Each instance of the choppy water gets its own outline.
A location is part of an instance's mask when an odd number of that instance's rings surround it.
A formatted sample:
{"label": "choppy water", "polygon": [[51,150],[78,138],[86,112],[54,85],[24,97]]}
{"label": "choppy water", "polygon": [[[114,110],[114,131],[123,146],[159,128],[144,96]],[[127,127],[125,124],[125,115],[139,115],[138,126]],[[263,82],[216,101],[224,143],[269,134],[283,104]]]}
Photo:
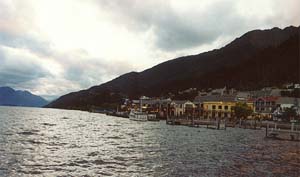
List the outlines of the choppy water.
{"label": "choppy water", "polygon": [[283,141],[264,139],[264,130],[227,129],[227,131],[166,125],[164,121],[156,122],[136,122],[126,119],[85,112],[49,109],[0,107],[0,176],[300,176],[300,142]]}

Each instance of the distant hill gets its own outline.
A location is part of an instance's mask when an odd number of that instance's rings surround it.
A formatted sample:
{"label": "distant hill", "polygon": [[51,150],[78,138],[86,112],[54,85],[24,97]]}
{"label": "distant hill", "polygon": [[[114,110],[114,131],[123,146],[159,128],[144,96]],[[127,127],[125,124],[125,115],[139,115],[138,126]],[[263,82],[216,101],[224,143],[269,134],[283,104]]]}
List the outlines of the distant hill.
{"label": "distant hill", "polygon": [[300,27],[291,27],[283,29],[275,28],[267,30],[257,30],[251,31],[236,39],[224,47],[214,50],[196,55],[186,56],[167,61],[142,72],[131,72],[123,75],[111,81],[89,89],[67,94],[52,102],[47,107],[70,109],[80,109],[87,110],[90,106],[107,107],[112,107],[121,100],[122,97],[136,98],[142,95],[151,96],[162,96],[168,94],[169,92],[174,93],[189,88],[196,88],[201,89],[226,87],[229,88],[235,88],[243,90],[259,89],[265,86],[274,86],[289,82],[299,82],[300,69],[299,62],[299,41]]}
{"label": "distant hill", "polygon": [[34,95],[27,91],[23,91],[15,90],[9,87],[0,87],[0,105],[3,106],[17,106],[36,107],[42,107],[49,103],[46,100],[39,96]]}

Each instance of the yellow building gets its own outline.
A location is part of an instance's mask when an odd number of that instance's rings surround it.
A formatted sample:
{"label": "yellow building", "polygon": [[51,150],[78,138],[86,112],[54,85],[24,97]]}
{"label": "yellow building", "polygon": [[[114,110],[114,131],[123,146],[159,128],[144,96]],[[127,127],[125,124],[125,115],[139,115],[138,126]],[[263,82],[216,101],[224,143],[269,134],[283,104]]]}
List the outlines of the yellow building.
{"label": "yellow building", "polygon": [[[222,118],[229,118],[229,119],[234,117],[234,106],[235,106],[237,102],[232,102],[214,101],[210,101],[208,102],[203,102],[203,116],[206,118],[213,118],[217,117]],[[253,103],[247,102],[246,104],[253,110],[254,110],[254,108]]]}
{"label": "yellow building", "polygon": [[222,118],[231,118],[233,115],[233,107],[234,107],[236,103],[235,102],[231,102],[215,101],[206,101],[208,102],[203,102],[203,116],[206,118],[213,118],[217,117]]}
{"label": "yellow building", "polygon": [[[200,117],[207,118],[226,118],[230,119],[234,117],[234,107],[238,101],[235,100],[237,99],[233,96],[217,96],[214,95],[210,96],[198,97],[197,100],[196,100],[199,106],[200,111]],[[248,106],[250,106],[253,110],[254,108],[253,103],[251,102],[246,102]]]}

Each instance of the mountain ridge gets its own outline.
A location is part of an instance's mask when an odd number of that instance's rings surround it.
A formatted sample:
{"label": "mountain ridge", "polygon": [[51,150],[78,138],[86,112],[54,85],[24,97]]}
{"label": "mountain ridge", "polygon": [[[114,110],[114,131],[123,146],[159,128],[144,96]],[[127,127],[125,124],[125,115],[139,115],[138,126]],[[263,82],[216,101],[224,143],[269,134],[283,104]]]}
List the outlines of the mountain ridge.
{"label": "mountain ridge", "polygon": [[[91,88],[77,92],[70,93],[61,97],[47,106],[48,107],[71,109],[88,109],[90,105],[106,107],[111,104],[119,102],[122,97],[136,98],[142,95],[153,96],[164,96],[170,92],[175,93],[178,91],[192,87],[203,89],[218,87],[226,85],[229,87],[233,87],[241,89],[249,89],[258,88],[253,84],[253,77],[241,74],[246,78],[236,78],[239,80],[243,80],[238,83],[231,79],[226,80],[224,74],[233,75],[229,68],[243,72],[240,67],[248,67],[242,63],[248,63],[252,61],[257,64],[250,65],[253,70],[257,70],[259,74],[261,69],[258,64],[270,65],[262,61],[268,60],[268,56],[277,59],[273,60],[280,63],[280,59],[275,55],[281,55],[279,52],[284,49],[284,45],[290,45],[291,49],[287,48],[293,55],[284,54],[282,57],[287,57],[287,61],[293,61],[294,65],[299,66],[294,61],[299,55],[296,50],[299,45],[299,35],[300,27],[294,27],[290,26],[283,29],[275,28],[264,30],[256,30],[250,31],[239,37],[223,47],[195,55],[185,56],[166,61],[141,72],[129,72],[101,85],[91,87]],[[269,84],[279,84],[290,80],[288,78],[280,81],[275,81],[269,74],[264,81],[272,80]],[[288,44],[283,43],[294,37],[294,43]],[[264,84],[259,81],[258,86],[262,87]],[[217,78],[225,78],[225,82]],[[292,77],[291,81],[299,78]],[[269,67],[267,73],[272,71]],[[247,70],[249,75],[253,73]],[[297,72],[299,68],[294,68]],[[286,71],[281,71],[286,75]]]}
{"label": "mountain ridge", "polygon": [[48,101],[41,97],[33,94],[27,91],[15,90],[10,87],[8,87],[4,86],[6,87],[0,87],[0,105],[3,106],[17,106],[36,107],[42,107],[49,103],[48,102]]}

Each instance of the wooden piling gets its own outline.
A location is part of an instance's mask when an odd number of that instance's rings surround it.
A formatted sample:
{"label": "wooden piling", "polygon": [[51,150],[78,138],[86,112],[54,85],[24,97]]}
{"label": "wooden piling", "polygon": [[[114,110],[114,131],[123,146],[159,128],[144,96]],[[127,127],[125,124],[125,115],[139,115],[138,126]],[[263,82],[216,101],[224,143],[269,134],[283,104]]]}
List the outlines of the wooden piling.
{"label": "wooden piling", "polygon": [[267,123],[266,130],[266,135],[264,136],[268,137],[268,133],[269,123]]}

